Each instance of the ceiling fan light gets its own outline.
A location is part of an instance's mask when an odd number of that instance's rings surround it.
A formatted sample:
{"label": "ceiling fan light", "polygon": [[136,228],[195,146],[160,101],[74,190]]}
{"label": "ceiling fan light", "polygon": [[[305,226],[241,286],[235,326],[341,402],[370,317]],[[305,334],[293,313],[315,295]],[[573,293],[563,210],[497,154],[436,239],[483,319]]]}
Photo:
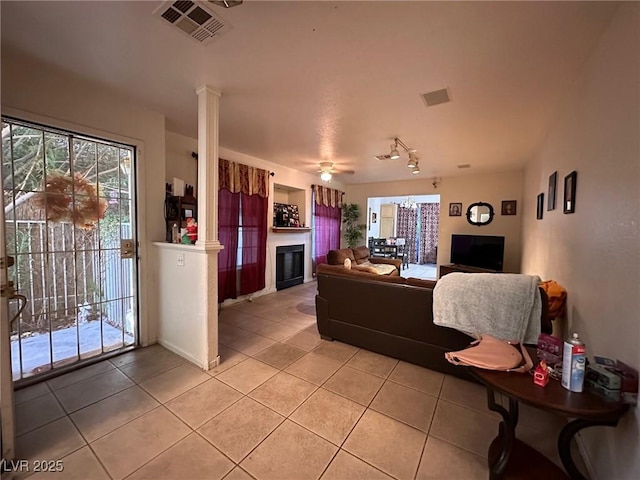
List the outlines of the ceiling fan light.
{"label": "ceiling fan light", "polygon": [[320,176],[321,180],[326,182],[331,180],[332,178],[332,174],[329,172],[325,172],[322,172]]}
{"label": "ceiling fan light", "polygon": [[222,7],[227,8],[231,8],[242,4],[244,0],[209,0],[209,2]]}

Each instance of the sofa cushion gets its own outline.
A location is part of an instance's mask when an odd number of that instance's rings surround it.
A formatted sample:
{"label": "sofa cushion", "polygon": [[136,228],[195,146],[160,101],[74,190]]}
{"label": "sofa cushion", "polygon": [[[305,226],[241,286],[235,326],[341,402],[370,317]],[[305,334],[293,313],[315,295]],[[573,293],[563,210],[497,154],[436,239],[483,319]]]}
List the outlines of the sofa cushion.
{"label": "sofa cushion", "polygon": [[393,274],[397,270],[394,265],[384,264],[376,264],[372,263],[367,260],[362,263],[358,265],[353,265],[353,269],[379,275],[389,275]]}
{"label": "sofa cushion", "polygon": [[353,265],[352,269],[355,270],[362,272],[365,272],[373,274],[378,274],[378,271],[370,264],[366,264],[362,263],[364,264],[357,264]]}
{"label": "sofa cushion", "polygon": [[344,265],[344,260],[348,257],[352,262],[356,262],[352,251],[349,247],[344,249],[334,250],[330,250],[327,255],[327,260],[328,264],[333,265]]}
{"label": "sofa cushion", "polygon": [[409,285],[432,289],[436,286],[436,281],[432,280],[420,279],[412,277],[408,278],[406,283]]}
{"label": "sofa cushion", "polygon": [[351,269],[351,265],[352,263],[350,258],[345,258],[343,264],[346,269]]}
{"label": "sofa cushion", "polygon": [[365,246],[361,246],[354,249],[353,250],[353,255],[357,264],[361,264],[368,261],[370,254],[370,253],[369,249]]}
{"label": "sofa cushion", "polygon": [[316,270],[317,274],[327,274],[351,277],[375,281],[381,281],[402,284],[406,284],[406,279],[400,276],[395,272],[390,275],[382,275],[370,273],[356,269],[357,265],[352,263],[352,269],[347,269],[342,265],[338,265],[318,264]]}

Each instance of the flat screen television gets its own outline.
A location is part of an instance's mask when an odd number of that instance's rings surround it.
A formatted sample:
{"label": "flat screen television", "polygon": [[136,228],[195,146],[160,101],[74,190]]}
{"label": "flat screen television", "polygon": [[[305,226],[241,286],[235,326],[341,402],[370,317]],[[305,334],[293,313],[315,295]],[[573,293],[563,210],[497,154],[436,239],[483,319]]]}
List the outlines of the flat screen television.
{"label": "flat screen television", "polygon": [[467,235],[457,234],[452,234],[451,251],[450,262],[454,264],[469,266],[499,271],[503,271],[504,243],[504,237],[500,236]]}

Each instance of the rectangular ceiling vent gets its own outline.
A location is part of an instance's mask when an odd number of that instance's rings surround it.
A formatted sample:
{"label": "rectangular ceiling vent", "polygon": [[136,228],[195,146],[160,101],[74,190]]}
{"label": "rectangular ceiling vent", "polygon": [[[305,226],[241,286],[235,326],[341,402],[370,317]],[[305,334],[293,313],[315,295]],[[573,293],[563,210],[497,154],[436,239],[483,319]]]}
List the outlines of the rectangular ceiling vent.
{"label": "rectangular ceiling vent", "polygon": [[165,1],[152,13],[159,17],[196,41],[201,44],[206,44],[215,39],[216,37],[230,28],[229,24],[218,15],[211,10],[205,3],[188,0],[180,0],[176,1]]}
{"label": "rectangular ceiling vent", "polygon": [[425,93],[421,95],[427,107],[435,106],[436,105],[449,102],[450,98],[447,88]]}
{"label": "rectangular ceiling vent", "polygon": [[386,154],[382,155],[376,155],[375,158],[379,161],[386,161],[391,160],[391,159],[390,155]]}

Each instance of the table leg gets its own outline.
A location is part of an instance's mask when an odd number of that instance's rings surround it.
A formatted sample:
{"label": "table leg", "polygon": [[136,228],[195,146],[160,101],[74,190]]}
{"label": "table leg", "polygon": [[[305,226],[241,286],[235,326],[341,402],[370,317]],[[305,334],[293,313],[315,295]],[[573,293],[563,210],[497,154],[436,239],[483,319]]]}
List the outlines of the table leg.
{"label": "table leg", "polygon": [[489,410],[499,413],[503,419],[499,426],[499,430],[497,439],[501,444],[502,448],[498,456],[489,455],[490,480],[495,480],[501,478],[507,466],[515,441],[515,431],[518,421],[518,401],[509,396],[509,410],[507,411],[503,406],[496,403],[494,390],[487,386],[487,397]]}
{"label": "table leg", "polygon": [[587,427],[594,426],[616,426],[619,421],[591,421],[575,419],[563,427],[558,438],[558,450],[560,458],[565,469],[572,480],[587,480],[578,469],[575,464],[572,458],[570,445],[573,438],[579,431]]}

